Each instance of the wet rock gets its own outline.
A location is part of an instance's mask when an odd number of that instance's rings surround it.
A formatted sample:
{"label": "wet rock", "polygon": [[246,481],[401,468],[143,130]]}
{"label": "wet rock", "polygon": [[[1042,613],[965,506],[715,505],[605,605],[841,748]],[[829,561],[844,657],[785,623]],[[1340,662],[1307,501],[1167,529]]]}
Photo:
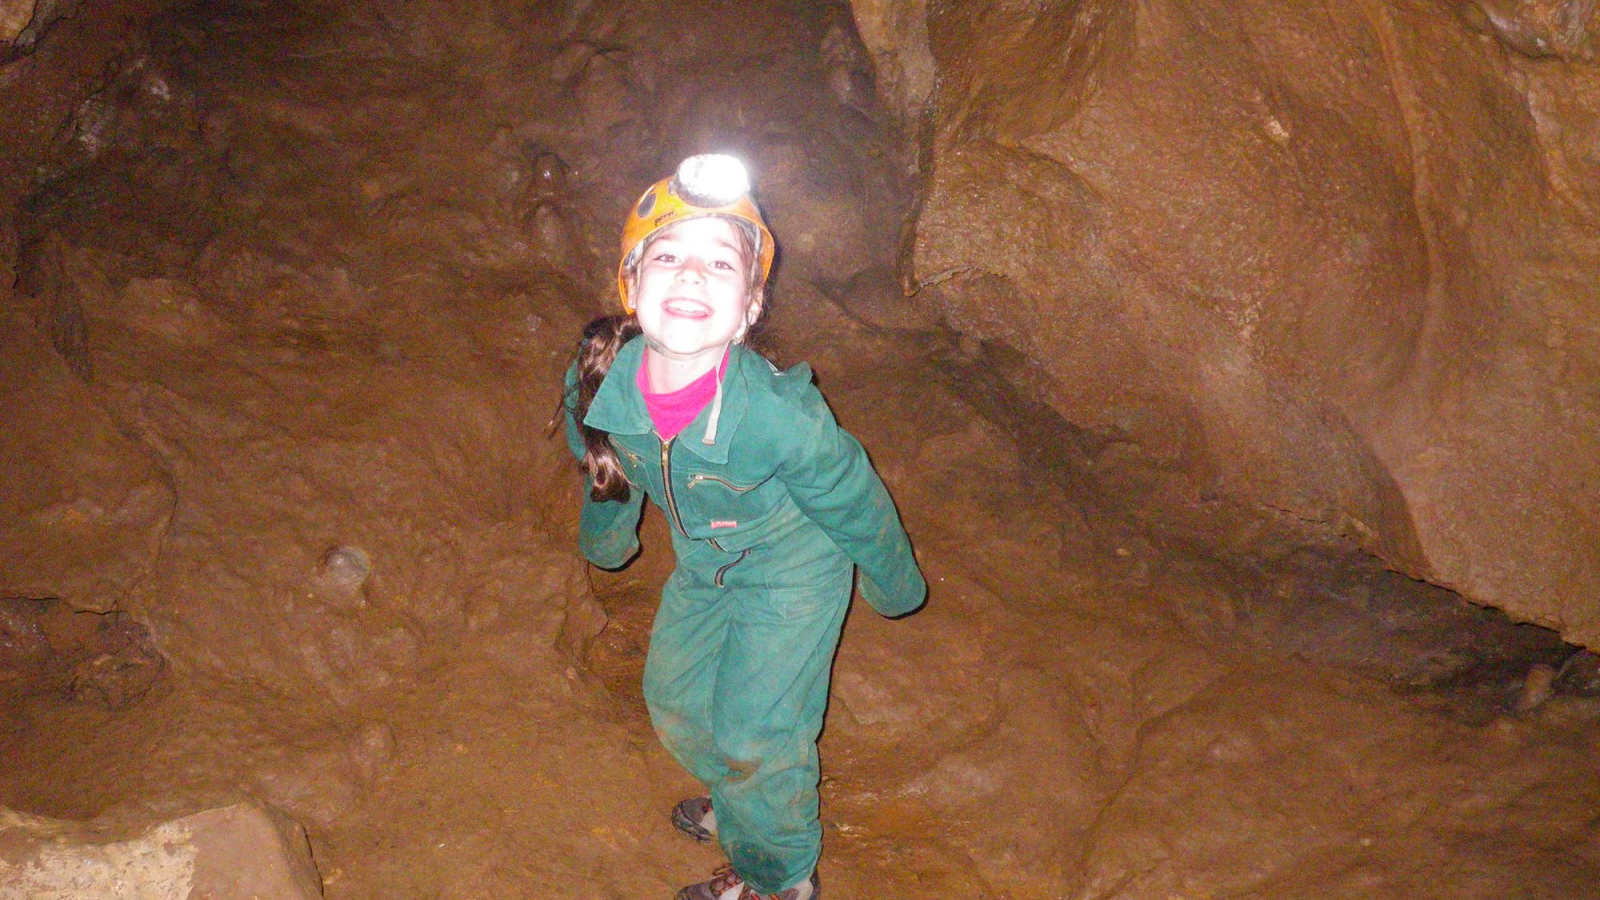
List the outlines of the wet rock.
{"label": "wet rock", "polygon": [[89,327],[84,308],[84,292],[66,275],[68,248],[61,241],[47,241],[35,249],[23,269],[21,280],[35,296],[32,300],[31,324],[45,338],[71,371],[85,382],[93,382],[93,364],[88,340]]}
{"label": "wet rock", "polygon": [[[859,0],[851,5],[883,84],[899,63],[929,55],[937,76],[926,118],[904,114],[910,129],[927,120],[926,176],[910,240],[917,300],[937,306],[954,327],[1021,352],[1048,376],[1029,387],[1068,423],[1122,447],[1172,446],[1161,461],[1130,458],[1121,467],[1146,486],[1126,500],[1186,534],[1223,545],[1264,527],[1192,502],[1195,496],[1225,497],[1273,528],[1350,536],[1395,568],[1590,645],[1600,641],[1600,523],[1576,497],[1600,479],[1600,443],[1589,400],[1600,344],[1571,330],[1600,295],[1591,222],[1600,197],[1582,173],[1599,97],[1568,67],[1525,66],[1470,31],[1446,5],[1312,5],[1287,14],[1279,4],[1090,2],[1029,7],[963,3],[923,16],[919,7]],[[1483,2],[1506,22],[1495,29],[1554,47],[1587,29],[1593,4],[1542,0]],[[1137,422],[1118,415],[1128,408],[1148,411]],[[1492,185],[1471,173],[1503,173]]]}
{"label": "wet rock", "polygon": [[404,671],[416,666],[421,656],[420,639],[414,630],[404,625],[397,624],[374,634],[371,639],[375,657],[384,666],[392,669]]}
{"label": "wet rock", "polygon": [[105,822],[76,823],[28,815],[0,808],[0,900],[181,900],[204,897],[216,900],[321,900],[321,883],[304,833],[298,824],[271,810],[243,803],[187,815],[134,833]]}
{"label": "wet rock", "polygon": [[138,650],[117,654],[102,654],[80,665],[74,673],[71,685],[71,694],[74,700],[96,703],[112,710],[120,710],[135,705],[146,697],[159,680],[165,668],[164,660],[153,651]]}
{"label": "wet rock", "polygon": [[559,155],[537,141],[523,137],[511,128],[500,128],[490,148],[496,160],[503,209],[531,239],[532,249],[556,269],[570,267],[580,257],[582,225],[574,197],[570,193],[571,168]]}
{"label": "wet rock", "polygon": [[[852,323],[878,329],[930,329],[937,326],[931,310],[906,296],[895,273],[885,267],[869,267],[854,274],[842,284],[835,285],[823,280],[813,287]],[[786,287],[785,301],[805,303],[808,285],[797,284]],[[803,309],[809,327],[819,327],[812,322],[825,312],[817,309],[815,303],[807,303]]]}
{"label": "wet rock", "polygon": [[462,553],[457,546],[445,542],[425,548],[417,557],[414,568],[415,574],[409,591],[404,598],[404,608],[430,624],[459,622],[466,600],[460,582],[463,571]]}
{"label": "wet rock", "polygon": [[340,545],[331,549],[325,554],[319,569],[319,577],[329,584],[336,585],[347,590],[359,590],[365,586],[372,570],[371,558],[362,548],[352,545]]}
{"label": "wet rock", "polygon": [[571,221],[570,214],[557,207],[547,204],[532,206],[532,211],[524,220],[534,240],[536,251],[554,267],[571,266],[582,251],[577,238],[578,230]]}
{"label": "wet rock", "polygon": [[79,609],[107,611],[149,572],[176,501],[167,478],[120,431],[79,380],[34,330],[9,318],[0,320],[0,416],[8,425],[0,431],[0,458],[8,461],[0,472],[0,505],[8,520],[0,535],[0,598],[59,598]]}
{"label": "wet rock", "polygon": [[[149,55],[139,54],[126,61],[102,88],[83,100],[57,134],[51,158],[41,173],[47,182],[108,152],[159,154],[177,148],[189,148],[201,143],[201,124],[203,116],[193,93],[186,88],[184,80],[175,76]],[[140,162],[158,162],[150,158]]]}
{"label": "wet rock", "polygon": [[605,627],[608,621],[608,616],[604,608],[595,598],[592,592],[587,589],[568,596],[563,606],[559,629],[556,634],[556,646],[572,657],[581,659],[587,652],[590,645]]}

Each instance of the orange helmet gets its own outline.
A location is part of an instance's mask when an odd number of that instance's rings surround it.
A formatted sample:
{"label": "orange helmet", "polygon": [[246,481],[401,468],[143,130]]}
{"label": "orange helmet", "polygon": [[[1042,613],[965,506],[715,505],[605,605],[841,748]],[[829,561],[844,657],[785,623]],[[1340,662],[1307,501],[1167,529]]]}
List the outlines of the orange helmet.
{"label": "orange helmet", "polygon": [[750,185],[743,165],[734,157],[716,154],[691,156],[680,165],[675,175],[662,179],[647,189],[631,210],[624,224],[617,278],[619,293],[624,310],[630,314],[634,312],[626,281],[626,272],[647,240],[657,232],[677,221],[706,216],[722,216],[754,228],[763,284],[769,275],[775,252],[775,242],[759,210],[749,195]]}

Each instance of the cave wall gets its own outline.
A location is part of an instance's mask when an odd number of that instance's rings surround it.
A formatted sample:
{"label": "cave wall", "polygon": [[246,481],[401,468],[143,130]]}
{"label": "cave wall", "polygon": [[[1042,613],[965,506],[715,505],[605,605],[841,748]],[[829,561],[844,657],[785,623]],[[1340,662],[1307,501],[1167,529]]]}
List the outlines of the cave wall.
{"label": "cave wall", "polygon": [[1600,336],[1591,324],[1600,306],[1600,116],[1594,4],[1574,2],[1220,2],[888,3],[854,0],[853,11],[878,73],[880,96],[920,138],[920,203],[907,243],[914,295],[963,332],[1022,352],[1033,364],[1017,376],[1069,422],[1099,437],[1101,473],[1135,472],[1125,496],[1149,518],[1222,547],[1247,547],[1277,522],[1354,539],[1395,567],[1594,646],[1600,639]]}
{"label": "cave wall", "polygon": [[102,0],[87,4],[72,0],[0,0],[0,122],[4,122],[4,137],[0,141],[0,280],[11,282],[17,253],[16,203],[28,193],[70,114],[103,86],[109,66],[141,44],[145,22],[173,0]]}

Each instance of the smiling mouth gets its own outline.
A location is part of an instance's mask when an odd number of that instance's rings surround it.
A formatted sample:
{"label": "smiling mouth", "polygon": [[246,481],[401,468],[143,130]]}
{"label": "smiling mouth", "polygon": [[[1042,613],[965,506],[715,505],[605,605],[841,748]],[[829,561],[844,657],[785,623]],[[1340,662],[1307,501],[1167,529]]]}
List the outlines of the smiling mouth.
{"label": "smiling mouth", "polygon": [[663,311],[670,315],[691,318],[705,318],[710,316],[712,310],[705,304],[697,301],[681,298],[673,298],[664,302],[662,306]]}

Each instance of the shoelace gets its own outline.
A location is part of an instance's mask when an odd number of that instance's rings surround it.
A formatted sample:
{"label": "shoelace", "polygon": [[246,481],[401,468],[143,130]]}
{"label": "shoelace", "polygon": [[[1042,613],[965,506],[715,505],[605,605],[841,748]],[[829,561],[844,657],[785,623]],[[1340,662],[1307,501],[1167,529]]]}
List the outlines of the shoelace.
{"label": "shoelace", "polygon": [[711,881],[711,889],[720,897],[736,887],[742,888],[735,900],[743,900],[754,895],[744,884],[743,880],[733,869],[732,864],[725,864],[715,869]]}
{"label": "shoelace", "polygon": [[739,888],[739,893],[733,895],[727,900],[777,900],[778,894],[763,895],[757,894],[751,890],[734,870],[731,864],[725,864],[715,869],[711,882],[712,890],[716,892],[720,900],[725,894],[729,894],[735,888]]}

